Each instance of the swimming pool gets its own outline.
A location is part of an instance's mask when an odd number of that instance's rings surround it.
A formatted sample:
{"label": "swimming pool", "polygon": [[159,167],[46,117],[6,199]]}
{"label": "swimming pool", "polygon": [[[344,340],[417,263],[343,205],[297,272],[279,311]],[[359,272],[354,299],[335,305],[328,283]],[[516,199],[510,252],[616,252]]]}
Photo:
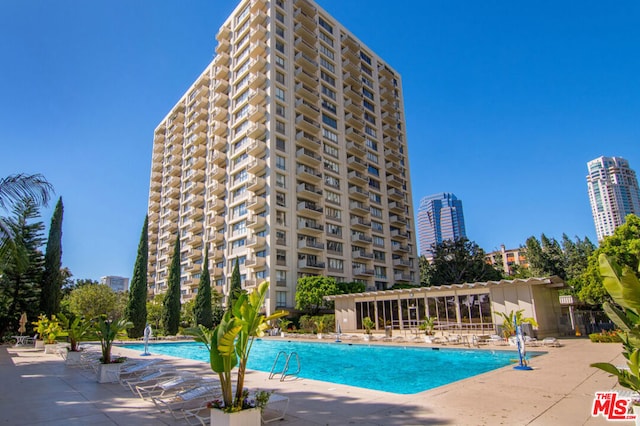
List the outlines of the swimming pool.
{"label": "swimming pool", "polygon": [[[510,364],[511,360],[519,358],[516,351],[501,351],[443,348],[436,350],[429,348],[336,343],[323,343],[260,339],[255,341],[247,368],[266,372],[270,372],[277,355],[281,351],[298,353],[301,365],[300,377],[400,394],[413,394],[490,371]],[[209,354],[204,345],[196,342],[152,344],[149,349],[152,354],[162,354],[205,362],[209,362]],[[144,344],[123,345],[123,347],[143,351]],[[276,370],[281,371],[285,360],[281,357],[281,362]],[[528,356],[535,356],[541,353],[528,353]]]}

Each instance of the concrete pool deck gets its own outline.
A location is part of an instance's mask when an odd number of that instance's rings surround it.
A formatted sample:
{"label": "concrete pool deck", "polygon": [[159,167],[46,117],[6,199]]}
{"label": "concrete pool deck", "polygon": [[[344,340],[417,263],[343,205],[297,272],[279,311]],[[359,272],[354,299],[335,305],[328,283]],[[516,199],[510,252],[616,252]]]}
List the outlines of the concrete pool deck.
{"label": "concrete pool deck", "polygon": [[[247,375],[246,387],[272,390],[291,399],[285,419],[271,424],[292,426],[315,425],[557,425],[597,425],[612,424],[601,417],[590,417],[595,391],[604,391],[617,387],[617,380],[603,372],[590,367],[589,363],[605,361],[624,365],[620,344],[595,344],[586,339],[565,339],[560,348],[544,348],[548,353],[531,360],[533,371],[517,371],[507,367],[417,394],[400,395],[305,379],[269,380],[267,373],[252,371]],[[185,425],[185,421],[176,421],[167,414],[159,413],[152,404],[133,397],[131,393],[118,384],[97,384],[93,371],[65,366],[59,355],[48,355],[34,349],[0,346],[0,424],[15,425]],[[214,376],[206,363],[162,356],[176,367]],[[139,357],[139,352],[116,347],[113,352],[133,357]],[[634,424],[630,421],[617,424]]]}

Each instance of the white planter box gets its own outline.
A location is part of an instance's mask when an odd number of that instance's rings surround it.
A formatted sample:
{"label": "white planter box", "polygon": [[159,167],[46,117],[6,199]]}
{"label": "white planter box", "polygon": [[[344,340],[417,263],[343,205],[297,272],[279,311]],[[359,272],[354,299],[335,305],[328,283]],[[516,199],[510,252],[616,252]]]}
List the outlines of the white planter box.
{"label": "white planter box", "polygon": [[58,348],[58,344],[56,343],[52,344],[44,344],[44,353],[47,354],[57,354]]}
{"label": "white planter box", "polygon": [[71,366],[80,365],[81,361],[81,352],[77,351],[69,351],[68,350],[67,355],[65,362],[66,365]]}
{"label": "white planter box", "polygon": [[219,426],[261,426],[261,412],[259,408],[254,408],[252,409],[244,410],[232,413],[226,413],[218,409],[211,409],[210,425]]}
{"label": "white planter box", "polygon": [[97,372],[97,379],[98,383],[113,383],[119,381],[119,376],[122,363],[113,363],[111,364],[99,364]]}
{"label": "white planter box", "polygon": [[44,345],[45,345],[43,340],[36,340],[35,343],[35,349],[44,349]]}

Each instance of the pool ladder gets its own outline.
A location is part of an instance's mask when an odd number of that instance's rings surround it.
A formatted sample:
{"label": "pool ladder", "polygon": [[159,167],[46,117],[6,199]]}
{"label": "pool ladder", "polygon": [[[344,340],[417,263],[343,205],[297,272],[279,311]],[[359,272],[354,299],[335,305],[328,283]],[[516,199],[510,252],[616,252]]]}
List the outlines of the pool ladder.
{"label": "pool ladder", "polygon": [[[272,379],[275,375],[281,374],[280,381],[284,381],[286,376],[296,376],[300,371],[300,360],[297,352],[292,352],[288,354],[284,351],[280,351],[276,357],[270,372],[269,379]],[[274,371],[281,356],[286,357],[286,361],[282,371]],[[290,364],[293,357],[297,364],[297,368],[295,372],[289,372]]]}

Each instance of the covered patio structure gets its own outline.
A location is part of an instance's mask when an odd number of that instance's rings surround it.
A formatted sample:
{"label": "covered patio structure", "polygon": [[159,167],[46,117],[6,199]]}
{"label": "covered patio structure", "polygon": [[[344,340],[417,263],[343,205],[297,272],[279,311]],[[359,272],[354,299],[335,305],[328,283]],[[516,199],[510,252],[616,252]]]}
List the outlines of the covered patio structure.
{"label": "covered patio structure", "polygon": [[437,330],[476,334],[487,334],[498,333],[503,321],[498,313],[509,313],[513,311],[524,310],[523,317],[533,317],[539,326],[527,333],[540,338],[559,335],[560,330],[561,306],[559,300],[558,290],[564,287],[564,282],[557,276],[542,278],[534,278],[480,282],[427,287],[420,287],[329,296],[324,299],[335,302],[335,318],[344,333],[364,331],[362,323],[363,318],[368,317],[374,321],[378,332],[387,329],[416,331],[426,317],[434,318]]}

